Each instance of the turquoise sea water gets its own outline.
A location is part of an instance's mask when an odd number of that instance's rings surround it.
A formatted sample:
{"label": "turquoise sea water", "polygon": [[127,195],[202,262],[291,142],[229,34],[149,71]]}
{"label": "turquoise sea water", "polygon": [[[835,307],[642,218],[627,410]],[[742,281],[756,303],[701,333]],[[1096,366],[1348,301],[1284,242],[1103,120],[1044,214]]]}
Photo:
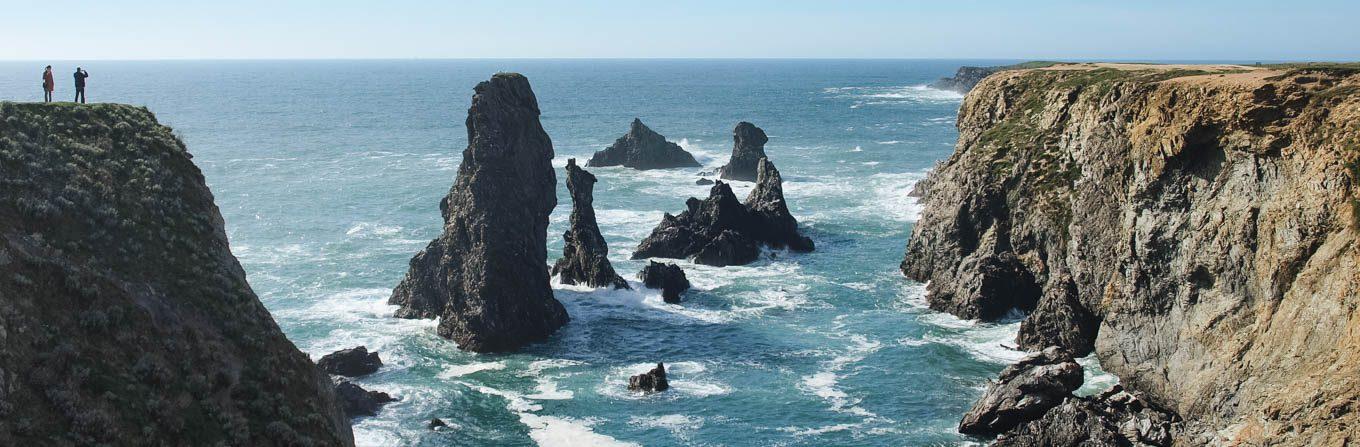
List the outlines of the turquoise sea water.
{"label": "turquoise sea water", "polygon": [[[380,352],[387,366],[359,383],[402,399],[354,425],[359,445],[958,445],[979,441],[954,433],[954,426],[992,376],[1024,353],[1008,349],[1018,325],[968,322],[925,309],[922,285],[905,280],[896,269],[919,208],[907,195],[914,183],[953,149],[959,95],[923,86],[963,64],[986,65],[1012,61],[660,60],[99,62],[82,64],[90,73],[89,99],[146,105],[185,140],[217,198],[233,246],[254,288],[291,340],[314,357],[360,343]],[[395,319],[385,299],[406,270],[408,259],[440,232],[439,200],[451,186],[466,138],[463,122],[474,84],[497,71],[519,71],[530,77],[561,168],[569,157],[587,158],[622,134],[634,116],[695,154],[705,168],[639,172],[623,168],[596,168],[595,208],[616,268],[638,291],[613,291],[555,285],[573,321],[548,341],[508,355],[467,354],[434,334],[434,322]],[[642,289],[634,277],[644,263],[627,257],[666,212],[680,212],[687,196],[705,197],[708,187],[694,185],[697,172],[725,164],[734,124],[742,120],[754,122],[771,136],[766,151],[784,175],[786,199],[818,250],[807,254],[774,253],[749,266],[717,268],[682,263],[695,287],[681,305],[663,304],[658,291]],[[0,100],[39,100],[41,64],[0,63]],[[653,396],[626,391],[627,378],[659,361],[667,362],[673,390]],[[559,180],[559,205],[551,218],[549,264],[560,254],[571,199]],[[56,63],[59,99],[70,97],[72,63]],[[434,416],[454,429],[435,433],[424,426]],[[751,184],[737,182],[742,198]]]}

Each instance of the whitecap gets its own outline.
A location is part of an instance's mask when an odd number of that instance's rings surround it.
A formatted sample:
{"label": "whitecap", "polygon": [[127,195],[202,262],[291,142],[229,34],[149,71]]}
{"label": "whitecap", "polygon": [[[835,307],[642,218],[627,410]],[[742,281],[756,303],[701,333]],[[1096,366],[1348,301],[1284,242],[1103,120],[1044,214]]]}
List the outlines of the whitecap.
{"label": "whitecap", "polygon": [[443,380],[448,380],[453,378],[460,377],[479,372],[499,370],[505,369],[508,365],[503,361],[495,362],[482,362],[459,365],[446,365],[443,369],[436,377]]}

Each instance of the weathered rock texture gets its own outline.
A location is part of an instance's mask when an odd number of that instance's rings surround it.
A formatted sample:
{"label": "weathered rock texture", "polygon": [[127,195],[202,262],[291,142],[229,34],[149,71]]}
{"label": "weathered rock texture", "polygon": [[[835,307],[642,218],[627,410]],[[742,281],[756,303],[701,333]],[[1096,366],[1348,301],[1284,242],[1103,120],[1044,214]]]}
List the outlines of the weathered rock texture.
{"label": "weathered rock texture", "polygon": [[925,209],[913,232],[901,270],[914,280],[927,281],[930,306],[967,316],[993,315],[998,307],[1034,308],[1022,324],[1020,342],[1029,349],[1056,343],[1081,355],[1094,349],[1104,369],[1119,376],[1124,385],[1186,419],[1183,443],[1240,442],[1249,444],[1320,445],[1353,440],[1360,423],[1360,320],[1356,312],[1360,282],[1356,238],[1360,220],[1360,75],[1354,67],[1247,69],[1211,73],[1167,67],[1105,65],[1007,71],[988,77],[964,100],[958,121],[960,137],[955,153],[930,174],[923,201]]}
{"label": "weathered rock texture", "polygon": [[565,241],[562,258],[557,261],[551,272],[553,276],[558,276],[563,284],[584,284],[593,287],[611,286],[616,289],[630,289],[626,281],[616,273],[607,257],[608,249],[606,242],[600,232],[593,209],[593,186],[597,180],[595,176],[577,166],[574,159],[569,159],[567,167],[567,187],[572,197],[573,207],[570,217],[570,227],[564,234]]}
{"label": "weathered rock texture", "polygon": [[362,376],[375,372],[383,365],[377,352],[369,352],[365,346],[359,346],[354,348],[344,349],[325,355],[317,361],[317,367],[328,374],[352,377]]}
{"label": "weathered rock texture", "polygon": [[692,155],[676,144],[668,141],[661,135],[655,132],[642,123],[639,119],[635,118],[631,124],[628,133],[617,139],[615,143],[603,150],[596,152],[586,164],[587,167],[622,166],[643,170],[701,166]]}
{"label": "weathered rock texture", "polygon": [[219,208],[184,145],[146,109],[120,105],[24,104],[0,103],[0,445],[353,445],[351,430],[326,376],[285,337],[252,290],[229,246]]}
{"label": "weathered rock texture", "polygon": [[632,259],[642,259],[650,257],[671,258],[692,258],[696,263],[719,266],[748,264],[758,258],[760,243],[777,249],[787,247],[792,250],[802,252],[812,251],[814,247],[812,240],[798,233],[796,220],[789,212],[782,195],[782,179],[772,163],[765,159],[757,161],[758,173],[757,184],[748,196],[745,204],[738,201],[728,184],[718,181],[710,190],[710,196],[702,201],[691,197],[686,203],[688,209],[677,216],[665,214],[662,221],[634,252]]}
{"label": "weathered rock texture", "polygon": [[1064,349],[1051,347],[1029,356],[1003,370],[996,381],[989,385],[983,396],[961,420],[959,427],[961,433],[980,435],[995,435],[1040,418],[1050,409],[1059,405],[1083,383],[1083,369]]}
{"label": "weathered rock texture", "polygon": [[682,268],[675,264],[652,261],[640,272],[639,276],[647,288],[663,290],[663,300],[668,303],[679,303],[683,292],[689,289],[691,285]]}
{"label": "weathered rock texture", "polygon": [[748,122],[741,122],[734,128],[733,135],[734,144],[729,163],[718,169],[719,178],[727,180],[755,181],[757,176],[757,169],[760,160],[766,158],[764,145],[768,142],[768,138],[763,130]]}
{"label": "weathered rock texture", "polygon": [[665,368],[663,363],[658,363],[656,367],[645,373],[630,377],[628,389],[634,391],[639,391],[648,393],[655,392],[660,392],[669,389],[669,384]]}
{"label": "weathered rock texture", "polygon": [[374,416],[386,404],[397,400],[384,392],[367,390],[356,384],[344,379],[336,379],[335,384],[335,390],[341,401],[344,412],[348,417],[353,418],[364,416]]}
{"label": "weathered rock texture", "polygon": [[992,445],[1010,447],[1084,447],[1171,446],[1180,424],[1174,416],[1149,406],[1140,398],[1116,386],[1100,395],[1087,398],[1069,396],[1057,407],[1050,410],[1039,419],[1025,423],[1005,433]]}
{"label": "weathered rock texture", "polygon": [[538,103],[525,76],[502,72],[476,86],[466,122],[468,142],[454,185],[440,206],[445,221],[443,234],[411,259],[408,274],[395,289],[389,302],[402,306],[395,315],[405,318],[440,318],[437,333],[456,342],[460,348],[479,352],[508,351],[547,337],[569,320],[566,311],[551,293],[546,264],[546,232],[549,214],[556,204],[555,175],[550,163],[553,153],[552,143],[540,124]]}
{"label": "weathered rock texture", "polygon": [[1050,62],[1026,62],[1028,63],[1000,66],[977,67],[973,66],[962,66],[958,68],[954,76],[940,79],[930,85],[933,88],[953,91],[965,94],[969,92],[985,78],[995,73],[1006,70],[1047,67],[1056,63]]}

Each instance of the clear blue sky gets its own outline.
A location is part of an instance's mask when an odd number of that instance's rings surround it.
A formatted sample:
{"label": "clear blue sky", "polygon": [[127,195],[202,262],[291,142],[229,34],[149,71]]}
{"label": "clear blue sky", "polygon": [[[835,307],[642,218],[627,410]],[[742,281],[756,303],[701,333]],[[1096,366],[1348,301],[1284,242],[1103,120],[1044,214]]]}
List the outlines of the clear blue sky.
{"label": "clear blue sky", "polygon": [[804,1],[652,1],[527,1],[343,0],[317,1],[281,0],[200,1],[136,0],[102,1],[0,0],[0,60],[281,58],[710,57],[1117,59],[1349,60],[1360,59],[1360,0],[1266,1],[1049,1]]}

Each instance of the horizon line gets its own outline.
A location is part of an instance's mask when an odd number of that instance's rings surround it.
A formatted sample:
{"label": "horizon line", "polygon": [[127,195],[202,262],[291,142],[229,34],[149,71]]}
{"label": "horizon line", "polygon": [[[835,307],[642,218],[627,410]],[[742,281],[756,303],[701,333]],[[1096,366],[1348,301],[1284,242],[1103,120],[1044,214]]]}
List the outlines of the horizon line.
{"label": "horizon line", "polygon": [[1170,63],[1193,62],[1222,62],[1250,60],[1265,63],[1290,62],[1360,62],[1360,59],[1330,58],[1307,59],[1301,58],[1260,59],[1248,58],[1067,58],[967,57],[389,57],[316,57],[202,58],[172,58],[130,58],[126,59],[110,58],[78,59],[0,59],[0,63],[29,62],[41,63],[45,61],[68,62],[199,62],[300,61],[484,61],[511,60],[604,60],[621,61],[664,60],[677,61],[805,60],[868,60],[891,61],[895,60],[912,61],[1032,61],[1085,63],[1090,62],[1165,62]]}

